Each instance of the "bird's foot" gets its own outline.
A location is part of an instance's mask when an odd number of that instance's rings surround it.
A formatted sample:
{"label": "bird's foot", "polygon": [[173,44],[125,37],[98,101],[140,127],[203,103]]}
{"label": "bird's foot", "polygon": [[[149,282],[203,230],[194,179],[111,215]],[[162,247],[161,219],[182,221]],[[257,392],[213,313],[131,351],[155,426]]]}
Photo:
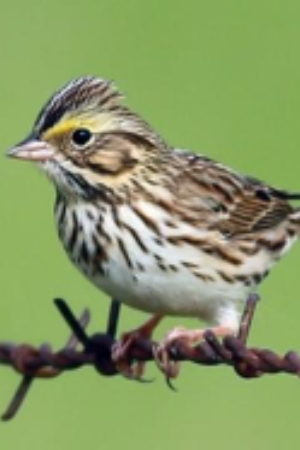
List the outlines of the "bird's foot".
{"label": "bird's foot", "polygon": [[141,361],[135,362],[131,355],[131,351],[136,341],[143,339],[151,339],[154,330],[162,319],[163,316],[155,315],[140,327],[124,334],[121,337],[112,348],[112,359],[115,363],[118,370],[122,375],[128,378],[140,381],[144,381],[143,376],[145,372],[146,362]]}
{"label": "bird's foot", "polygon": [[[160,343],[153,348],[154,357],[158,367],[165,376],[167,380],[177,378],[180,372],[180,363],[172,359],[172,353],[177,348],[175,347],[181,345],[193,347],[202,341],[205,333],[209,329],[203,329],[189,330],[182,327],[176,327],[168,333]],[[217,336],[222,337],[233,334],[233,330],[228,327],[221,327],[208,328]]]}

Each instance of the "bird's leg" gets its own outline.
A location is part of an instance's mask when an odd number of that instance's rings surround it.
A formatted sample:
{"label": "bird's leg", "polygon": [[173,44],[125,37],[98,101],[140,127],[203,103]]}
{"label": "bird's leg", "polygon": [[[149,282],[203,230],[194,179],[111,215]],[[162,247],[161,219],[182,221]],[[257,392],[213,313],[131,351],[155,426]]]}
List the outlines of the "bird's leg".
{"label": "bird's leg", "polygon": [[[176,361],[172,361],[170,358],[170,349],[177,344],[184,343],[184,344],[192,347],[202,341],[204,336],[208,329],[200,329],[192,330],[186,329],[182,327],[176,327],[168,333],[162,341],[155,347],[153,349],[154,356],[158,367],[168,379],[177,377],[180,370],[180,363]],[[222,337],[235,334],[236,331],[227,326],[216,326],[209,329],[212,332],[218,337]]]}
{"label": "bird's leg", "polygon": [[155,329],[164,317],[160,315],[153,315],[152,317],[138,328],[128,332],[124,333],[118,341],[113,347],[112,352],[112,358],[116,365],[119,371],[125,376],[134,379],[141,380],[143,375],[145,371],[145,367],[146,363],[141,361],[137,362],[133,365],[130,359],[130,351],[135,341],[139,339],[150,339]]}

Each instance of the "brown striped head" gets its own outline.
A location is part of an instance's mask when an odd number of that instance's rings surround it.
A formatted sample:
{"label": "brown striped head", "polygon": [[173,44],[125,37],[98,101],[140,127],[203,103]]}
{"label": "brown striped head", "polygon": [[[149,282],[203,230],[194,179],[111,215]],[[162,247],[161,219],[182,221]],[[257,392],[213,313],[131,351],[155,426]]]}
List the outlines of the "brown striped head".
{"label": "brown striped head", "polygon": [[36,161],[55,183],[58,189],[62,194],[87,196],[88,192],[96,195],[98,189],[105,188],[112,188],[125,182],[131,174],[144,164],[149,155],[162,152],[167,148],[165,144],[155,132],[150,128],[148,124],[122,104],[122,95],[111,82],[91,76],[87,76],[72,81],[54,94],[42,109],[37,118],[30,136],[15,147],[9,152],[9,156],[21,159]]}

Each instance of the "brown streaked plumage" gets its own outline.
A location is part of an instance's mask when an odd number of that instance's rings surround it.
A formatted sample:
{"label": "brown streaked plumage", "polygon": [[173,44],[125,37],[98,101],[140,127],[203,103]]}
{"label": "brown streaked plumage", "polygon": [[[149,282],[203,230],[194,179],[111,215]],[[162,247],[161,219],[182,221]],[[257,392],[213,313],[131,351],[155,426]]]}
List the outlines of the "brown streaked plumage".
{"label": "brown streaked plumage", "polygon": [[[10,152],[10,156],[36,161],[54,183],[57,193],[55,213],[59,236],[70,258],[90,280],[106,293],[133,307],[156,315],[140,332],[148,335],[164,314],[197,317],[209,322],[220,335],[235,331],[239,325],[240,311],[249,295],[266,276],[275,262],[288,250],[300,234],[300,210],[293,208],[289,201],[300,199],[300,195],[276,189],[252,178],[246,177],[204,156],[172,148],[142,119],[122,104],[122,96],[111,82],[92,77],[84,77],[73,81],[55,93],[40,112],[29,137]],[[200,339],[203,331],[176,330],[171,333],[157,353],[160,362],[164,349],[175,339]],[[131,337],[126,336],[126,346],[116,348],[115,357],[119,362],[124,358]]]}

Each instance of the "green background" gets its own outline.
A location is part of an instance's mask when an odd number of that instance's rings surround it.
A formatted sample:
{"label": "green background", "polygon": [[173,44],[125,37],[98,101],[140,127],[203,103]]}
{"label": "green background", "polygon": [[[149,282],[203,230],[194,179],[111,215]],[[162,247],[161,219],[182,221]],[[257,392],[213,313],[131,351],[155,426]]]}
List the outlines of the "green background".
{"label": "green background", "polygon": [[[0,166],[0,340],[28,341],[37,344],[49,340],[57,348],[66,340],[67,330],[50,301],[56,295],[68,299],[78,314],[87,305],[93,312],[91,331],[104,326],[108,301],[70,265],[56,237],[52,214],[54,193],[52,187],[32,165],[5,159],[5,150],[25,136],[42,104],[55,89],[73,77],[89,73],[114,79],[127,96],[129,105],[144,116],[171,143],[203,152],[241,171],[285,188],[300,190],[300,131],[300,4],[298,0],[219,0],[215,1],[133,0],[53,1],[37,0],[4,2],[0,1],[0,49],[1,59],[0,82],[1,151]],[[251,381],[240,380],[227,368],[204,368],[186,364],[176,385],[180,392],[174,393],[166,388],[162,377],[153,366],[149,366],[149,376],[155,376],[155,383],[144,385],[119,378],[109,379],[100,378],[90,369],[69,373],[51,382],[37,382],[18,417],[10,424],[0,424],[0,445],[7,450],[119,449],[172,450],[220,449],[275,449],[298,448],[300,444],[299,412],[300,408],[300,384],[296,377],[278,376]],[[300,252],[298,247],[276,268],[261,290],[263,298],[252,330],[251,343],[281,351],[300,347]],[[8,368],[0,367],[0,409],[6,406],[19,380]],[[136,326],[145,318],[141,313],[123,310],[122,330]],[[160,329],[159,335],[180,321],[167,320]],[[185,321],[190,326],[197,326],[196,321]]]}

